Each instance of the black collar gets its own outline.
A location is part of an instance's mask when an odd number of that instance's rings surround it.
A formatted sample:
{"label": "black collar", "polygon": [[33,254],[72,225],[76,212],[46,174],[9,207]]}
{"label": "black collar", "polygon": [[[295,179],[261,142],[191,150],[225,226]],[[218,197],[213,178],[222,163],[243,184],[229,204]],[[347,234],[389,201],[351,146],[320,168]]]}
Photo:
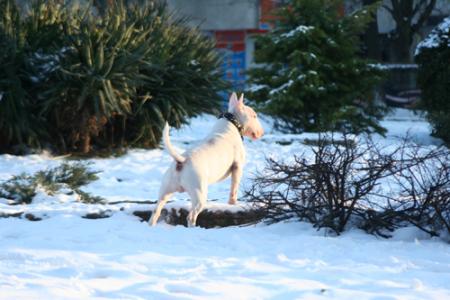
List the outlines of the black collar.
{"label": "black collar", "polygon": [[240,135],[243,140],[243,127],[242,125],[232,113],[226,112],[225,113],[221,113],[219,116],[219,119],[224,118],[225,118],[229,121],[237,128]]}

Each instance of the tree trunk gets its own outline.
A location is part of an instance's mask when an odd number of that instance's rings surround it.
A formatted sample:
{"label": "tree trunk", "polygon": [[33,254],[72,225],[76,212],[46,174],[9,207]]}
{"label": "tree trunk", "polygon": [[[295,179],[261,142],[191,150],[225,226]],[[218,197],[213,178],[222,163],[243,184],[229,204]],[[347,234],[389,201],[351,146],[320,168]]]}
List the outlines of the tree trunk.
{"label": "tree trunk", "polygon": [[91,135],[90,135],[89,131],[85,131],[82,135],[82,146],[81,150],[83,154],[86,154],[90,152]]}
{"label": "tree trunk", "polygon": [[[382,41],[379,35],[378,30],[378,26],[376,13],[373,21],[369,23],[368,27],[364,35],[363,39],[365,44],[367,48],[367,57],[374,60],[378,61],[382,61]],[[370,5],[376,2],[376,0],[364,0],[362,5]]]}
{"label": "tree trunk", "polygon": [[394,57],[393,57],[395,62],[406,63],[410,63],[414,60],[411,54],[411,50],[413,34],[411,31],[410,24],[403,22],[397,25],[397,36],[392,40],[392,44]]}
{"label": "tree trunk", "polygon": [[91,123],[90,125],[91,118],[86,108],[81,114],[81,120],[79,128],[81,144],[81,149],[80,149],[83,154],[85,154],[89,153],[90,149],[91,139]]}
{"label": "tree trunk", "polygon": [[377,22],[371,22],[368,27],[367,31],[364,35],[364,42],[367,48],[367,57],[374,60],[381,61],[382,59],[382,42],[381,38],[378,33],[378,27]]}
{"label": "tree trunk", "polygon": [[390,13],[396,24],[396,28],[391,39],[391,47],[393,59],[394,62],[409,63],[413,62],[413,58],[411,48],[413,40],[414,34],[416,34],[425,23],[431,14],[436,3],[436,0],[423,0],[419,1],[407,0],[390,0],[391,7],[386,5],[382,6]]}
{"label": "tree trunk", "polygon": [[121,128],[119,146],[122,147],[125,145],[125,141],[126,127],[126,118],[125,116],[121,116]]}

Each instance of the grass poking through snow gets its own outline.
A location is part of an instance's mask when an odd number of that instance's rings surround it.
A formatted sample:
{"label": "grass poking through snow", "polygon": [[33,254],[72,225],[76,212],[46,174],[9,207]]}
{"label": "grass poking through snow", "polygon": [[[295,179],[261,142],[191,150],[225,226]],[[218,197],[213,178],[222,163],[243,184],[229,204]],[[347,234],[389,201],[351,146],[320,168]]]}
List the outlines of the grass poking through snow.
{"label": "grass poking through snow", "polygon": [[104,199],[83,191],[80,188],[98,179],[98,171],[89,170],[88,164],[79,162],[69,163],[66,162],[58,166],[50,169],[39,171],[32,175],[24,173],[18,176],[14,176],[10,179],[0,184],[0,197],[8,199],[11,204],[30,204],[37,192],[37,188],[42,188],[50,195],[63,191],[66,193],[76,193],[80,196],[78,198],[81,202],[88,203],[95,203],[102,202]]}

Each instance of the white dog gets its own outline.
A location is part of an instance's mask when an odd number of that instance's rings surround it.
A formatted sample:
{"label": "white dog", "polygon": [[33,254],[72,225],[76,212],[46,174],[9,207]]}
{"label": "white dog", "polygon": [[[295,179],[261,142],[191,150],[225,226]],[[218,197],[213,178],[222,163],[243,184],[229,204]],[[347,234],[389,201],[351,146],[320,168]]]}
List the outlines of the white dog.
{"label": "white dog", "polygon": [[158,204],[149,222],[152,226],[156,224],[164,205],[174,192],[188,192],[192,202],[192,207],[187,219],[188,226],[195,226],[198,215],[204,209],[207,199],[207,185],[224,180],[230,175],[232,179],[229,203],[234,205],[237,201],[237,191],[242,174],[242,170],[245,159],[245,151],[243,143],[243,135],[255,140],[260,138],[263,134],[263,129],[254,110],[243,103],[244,95],[238,100],[234,92],[229,99],[228,112],[221,115],[209,134],[200,145],[187,151],[181,155],[172,147],[169,137],[169,127],[166,123],[163,133],[163,138],[166,149],[175,161],[165,173],[159,192]]}

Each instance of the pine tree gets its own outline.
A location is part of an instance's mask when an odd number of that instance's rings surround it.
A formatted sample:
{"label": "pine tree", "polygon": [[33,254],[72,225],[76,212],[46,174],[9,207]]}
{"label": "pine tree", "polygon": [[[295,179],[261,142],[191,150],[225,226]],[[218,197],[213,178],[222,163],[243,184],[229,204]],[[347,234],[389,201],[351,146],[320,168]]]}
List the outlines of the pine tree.
{"label": "pine tree", "polygon": [[450,145],[450,67],[449,63],[450,57],[450,17],[446,17],[436,28],[432,30],[428,37],[419,44],[416,50],[416,60],[419,64],[418,83],[422,90],[422,98],[421,107],[426,110],[428,119],[433,127],[433,134],[438,137],[442,138],[449,147]]}
{"label": "pine tree", "polygon": [[366,60],[359,57],[360,43],[360,36],[371,19],[376,6],[369,6],[348,15],[341,15],[344,0],[293,0],[279,10],[279,20],[275,29],[270,33],[259,38],[259,47],[255,54],[255,61],[261,65],[249,72],[251,84],[249,98],[254,100],[261,110],[275,117],[277,127],[282,130],[294,132],[332,130],[343,130],[352,132],[371,131],[383,132],[384,130],[377,122],[382,116],[384,109],[376,104],[372,96],[374,87],[381,78],[381,73]]}

